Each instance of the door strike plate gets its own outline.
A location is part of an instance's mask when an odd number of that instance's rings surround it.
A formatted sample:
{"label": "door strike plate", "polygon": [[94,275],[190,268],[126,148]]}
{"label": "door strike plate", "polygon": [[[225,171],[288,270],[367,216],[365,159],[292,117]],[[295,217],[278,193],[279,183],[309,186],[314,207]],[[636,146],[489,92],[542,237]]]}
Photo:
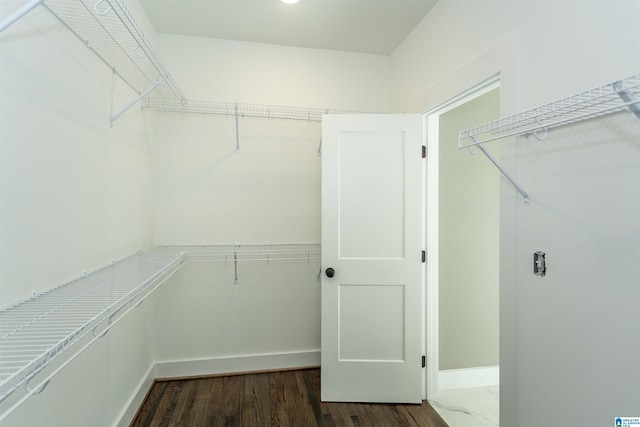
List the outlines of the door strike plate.
{"label": "door strike plate", "polygon": [[545,253],[541,251],[534,252],[533,261],[533,269],[534,274],[540,277],[544,277],[546,273],[546,257]]}

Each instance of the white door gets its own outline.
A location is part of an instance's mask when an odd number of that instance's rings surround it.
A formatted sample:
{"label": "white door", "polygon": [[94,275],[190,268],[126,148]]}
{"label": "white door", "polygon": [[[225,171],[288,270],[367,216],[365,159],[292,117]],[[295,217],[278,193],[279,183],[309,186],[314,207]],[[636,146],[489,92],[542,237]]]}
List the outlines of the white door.
{"label": "white door", "polygon": [[324,115],[322,132],[322,308],[321,397],[323,401],[420,403],[422,399],[423,275],[423,200],[422,115]]}

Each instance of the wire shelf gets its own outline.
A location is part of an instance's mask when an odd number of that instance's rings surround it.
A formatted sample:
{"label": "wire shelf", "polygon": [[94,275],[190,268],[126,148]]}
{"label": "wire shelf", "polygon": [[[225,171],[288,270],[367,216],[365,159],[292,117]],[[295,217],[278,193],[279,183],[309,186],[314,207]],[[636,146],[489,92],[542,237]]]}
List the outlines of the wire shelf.
{"label": "wire shelf", "polygon": [[157,92],[163,97],[184,100],[184,96],[154,49],[125,5],[123,0],[46,0],[41,3],[47,9],[88,47],[130,87],[139,95],[159,81],[163,81],[165,85],[158,85]]}
{"label": "wire shelf", "polygon": [[[30,396],[41,391],[52,377],[97,339],[105,335],[111,327],[183,266],[185,262],[185,254],[154,252],[139,253],[63,285],[6,308],[0,311],[0,403],[4,401],[22,386],[26,391],[20,400],[4,412],[0,412],[0,421]],[[32,389],[29,383],[40,373],[47,375],[42,371],[50,365],[58,368],[43,379]],[[84,338],[91,339],[82,348],[80,342]]]}
{"label": "wire shelf", "polygon": [[68,29],[127,85],[139,95],[144,95],[153,87],[161,97],[182,100],[184,96],[167,69],[122,0],[31,0],[0,23],[0,31],[2,31],[33,9],[39,6],[45,7],[64,26]]}
{"label": "wire shelf", "polygon": [[295,120],[311,122],[321,122],[323,114],[338,114],[355,113],[353,111],[286,106],[267,105],[238,103],[231,103],[197,100],[184,100],[180,101],[150,97],[146,101],[144,106],[158,111],[178,113],[188,113],[208,115],[232,116],[268,119],[280,119]]}
{"label": "wire shelf", "polygon": [[319,278],[320,272],[321,248],[320,244],[269,244],[267,245],[244,245],[160,246],[156,250],[174,252],[179,251],[185,253],[187,262],[191,264],[215,266],[219,269],[218,283],[223,284],[227,283],[240,284],[256,284],[263,285],[273,283],[308,283],[310,279],[315,280]]}
{"label": "wire shelf", "polygon": [[553,102],[467,130],[459,132],[458,148],[464,148],[509,137],[520,136],[533,136],[538,139],[544,139],[549,129],[621,111],[631,111],[640,118],[640,74],[638,74]]}

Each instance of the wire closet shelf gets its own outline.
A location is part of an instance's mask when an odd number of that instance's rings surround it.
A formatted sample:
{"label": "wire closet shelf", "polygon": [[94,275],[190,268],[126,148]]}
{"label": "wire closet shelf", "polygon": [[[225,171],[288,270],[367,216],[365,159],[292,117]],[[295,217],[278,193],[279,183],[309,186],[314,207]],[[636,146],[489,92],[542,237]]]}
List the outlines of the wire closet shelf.
{"label": "wire closet shelf", "polygon": [[138,98],[121,111],[111,117],[112,122],[146,96],[153,91],[161,97],[166,99],[183,100],[185,97],[131,13],[125,5],[124,0],[31,0],[0,23],[0,33],[39,5],[46,9],[65,27],[72,33],[129,87],[138,94]]}
{"label": "wire closet shelf", "polygon": [[458,148],[470,147],[505,138],[519,136],[532,136],[539,140],[545,139],[549,129],[621,111],[630,111],[640,118],[640,73],[620,80],[576,94],[526,111],[466,130],[459,131]]}
{"label": "wire closet shelf", "polygon": [[320,122],[323,114],[335,114],[358,113],[353,111],[317,108],[208,101],[187,99],[125,4],[124,0],[29,0],[22,7],[15,11],[0,22],[0,33],[6,29],[38,6],[48,10],[60,23],[70,31],[131,89],[138,94],[136,98],[111,116],[111,124],[134,106],[142,102],[142,107],[164,112],[233,116],[240,118],[280,119],[313,122]]}
{"label": "wire closet shelf", "polygon": [[172,252],[184,252],[188,263],[194,265],[208,265],[219,269],[218,284],[245,284],[264,285],[274,283],[307,283],[311,280],[316,281],[320,276],[320,270],[321,248],[320,244],[264,244],[262,245],[242,245],[160,246],[156,250]]}
{"label": "wire closet shelf", "polygon": [[[6,409],[0,408],[0,421],[32,395],[41,392],[55,375],[96,340],[104,336],[112,326],[143,302],[145,298],[175,274],[185,263],[185,254],[150,251],[138,253],[58,287],[36,295],[31,298],[0,310],[0,403],[7,401],[6,405],[13,405]],[[13,394],[21,388],[25,388],[23,394]]]}
{"label": "wire closet shelf", "polygon": [[279,119],[304,121],[307,122],[321,122],[323,114],[339,114],[356,113],[352,111],[316,108],[287,106],[221,102],[198,100],[182,100],[182,101],[149,97],[144,104],[144,108],[151,108],[161,112],[184,113],[225,116],[234,116],[244,118]]}

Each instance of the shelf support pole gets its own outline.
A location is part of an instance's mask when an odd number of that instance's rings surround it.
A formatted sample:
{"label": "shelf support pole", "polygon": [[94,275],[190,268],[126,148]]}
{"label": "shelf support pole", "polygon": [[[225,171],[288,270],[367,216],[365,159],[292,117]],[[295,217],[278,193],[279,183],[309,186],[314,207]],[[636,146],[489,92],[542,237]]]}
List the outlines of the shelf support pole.
{"label": "shelf support pole", "polygon": [[236,151],[240,151],[239,136],[239,118],[238,105],[236,102],[235,107],[235,124],[236,144]]}
{"label": "shelf support pole", "polygon": [[6,18],[0,23],[0,33],[10,26],[43,2],[45,0],[31,0]]}
{"label": "shelf support pole", "polygon": [[468,136],[479,149],[498,169],[502,174],[517,190],[523,197],[523,203],[527,206],[530,202],[529,195],[510,175],[498,162],[482,145],[478,143],[474,136],[468,134]]}
{"label": "shelf support pole", "polygon": [[159,80],[146,90],[119,112],[111,117],[110,122],[111,124],[126,112],[134,106],[157,87],[165,81],[164,78],[160,78]]}

